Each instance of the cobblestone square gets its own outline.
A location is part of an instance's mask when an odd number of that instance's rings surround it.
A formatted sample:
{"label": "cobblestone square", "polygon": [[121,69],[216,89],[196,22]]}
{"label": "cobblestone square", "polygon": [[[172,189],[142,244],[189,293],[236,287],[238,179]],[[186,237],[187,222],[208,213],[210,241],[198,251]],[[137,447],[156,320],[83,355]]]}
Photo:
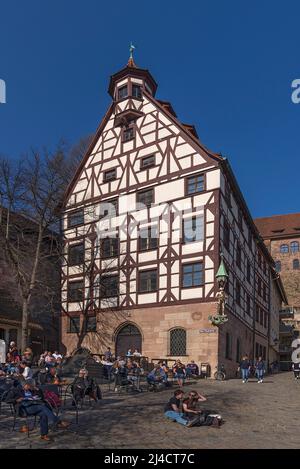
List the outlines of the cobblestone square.
{"label": "cobblestone square", "polygon": [[300,444],[299,400],[300,382],[295,382],[292,374],[288,372],[271,376],[267,376],[263,384],[258,384],[254,378],[245,385],[238,379],[225,381],[203,380],[185,386],[186,391],[195,389],[204,394],[208,400],[203,404],[203,408],[218,411],[226,421],[220,429],[205,427],[186,428],[165,418],[163,413],[164,405],[173,392],[174,388],[155,393],[145,392],[138,394],[122,394],[114,393],[103,386],[103,401],[91,409],[87,406],[79,412],[79,425],[75,425],[75,413],[68,412],[66,416],[72,423],[68,430],[50,433],[51,442],[43,442],[39,440],[38,427],[30,433],[30,437],[17,431],[11,432],[12,418],[4,415],[0,417],[0,448],[84,448],[91,449],[95,448],[116,449],[128,448],[161,449],[177,449],[250,448],[299,448]]}

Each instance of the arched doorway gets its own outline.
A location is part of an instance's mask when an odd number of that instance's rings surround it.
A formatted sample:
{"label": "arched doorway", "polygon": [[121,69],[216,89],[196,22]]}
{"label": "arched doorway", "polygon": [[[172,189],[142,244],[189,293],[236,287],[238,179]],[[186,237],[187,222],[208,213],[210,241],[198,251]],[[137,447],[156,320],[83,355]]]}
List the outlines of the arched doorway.
{"label": "arched doorway", "polygon": [[141,353],[142,351],[142,338],[141,334],[139,330],[135,325],[131,324],[127,324],[120,329],[117,335],[116,340],[116,356],[125,355],[130,348],[133,352],[136,348]]}

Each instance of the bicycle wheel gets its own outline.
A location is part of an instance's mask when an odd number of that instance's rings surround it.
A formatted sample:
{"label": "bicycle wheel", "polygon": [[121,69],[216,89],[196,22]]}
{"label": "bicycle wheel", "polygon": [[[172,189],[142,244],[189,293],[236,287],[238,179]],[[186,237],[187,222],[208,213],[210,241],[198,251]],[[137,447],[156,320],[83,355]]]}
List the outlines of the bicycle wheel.
{"label": "bicycle wheel", "polygon": [[216,371],[218,372],[215,372],[214,377],[216,380],[221,380],[221,381],[225,380],[225,376],[224,372],[220,371]]}

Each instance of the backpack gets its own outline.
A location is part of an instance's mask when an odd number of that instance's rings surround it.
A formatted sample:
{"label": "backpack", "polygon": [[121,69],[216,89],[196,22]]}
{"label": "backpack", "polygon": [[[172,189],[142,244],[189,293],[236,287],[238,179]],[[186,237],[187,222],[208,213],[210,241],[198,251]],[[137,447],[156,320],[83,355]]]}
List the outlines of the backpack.
{"label": "backpack", "polygon": [[50,407],[59,408],[61,405],[61,400],[59,396],[54,392],[49,390],[45,390],[43,393],[44,395],[44,399],[52,406]]}

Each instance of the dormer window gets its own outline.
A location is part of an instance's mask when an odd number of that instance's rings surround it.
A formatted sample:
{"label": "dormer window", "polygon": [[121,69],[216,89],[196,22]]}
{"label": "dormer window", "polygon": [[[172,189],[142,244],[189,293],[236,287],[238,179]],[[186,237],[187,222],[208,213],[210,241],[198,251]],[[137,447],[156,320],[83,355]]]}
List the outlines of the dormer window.
{"label": "dormer window", "polygon": [[132,97],[138,98],[142,98],[142,93],[141,86],[137,85],[134,84],[132,87]]}
{"label": "dormer window", "polygon": [[128,90],[127,85],[123,86],[118,89],[118,99],[123,99],[127,97],[128,95]]}
{"label": "dormer window", "polygon": [[123,142],[127,142],[133,140],[134,136],[134,129],[131,127],[130,127],[123,130]]}

